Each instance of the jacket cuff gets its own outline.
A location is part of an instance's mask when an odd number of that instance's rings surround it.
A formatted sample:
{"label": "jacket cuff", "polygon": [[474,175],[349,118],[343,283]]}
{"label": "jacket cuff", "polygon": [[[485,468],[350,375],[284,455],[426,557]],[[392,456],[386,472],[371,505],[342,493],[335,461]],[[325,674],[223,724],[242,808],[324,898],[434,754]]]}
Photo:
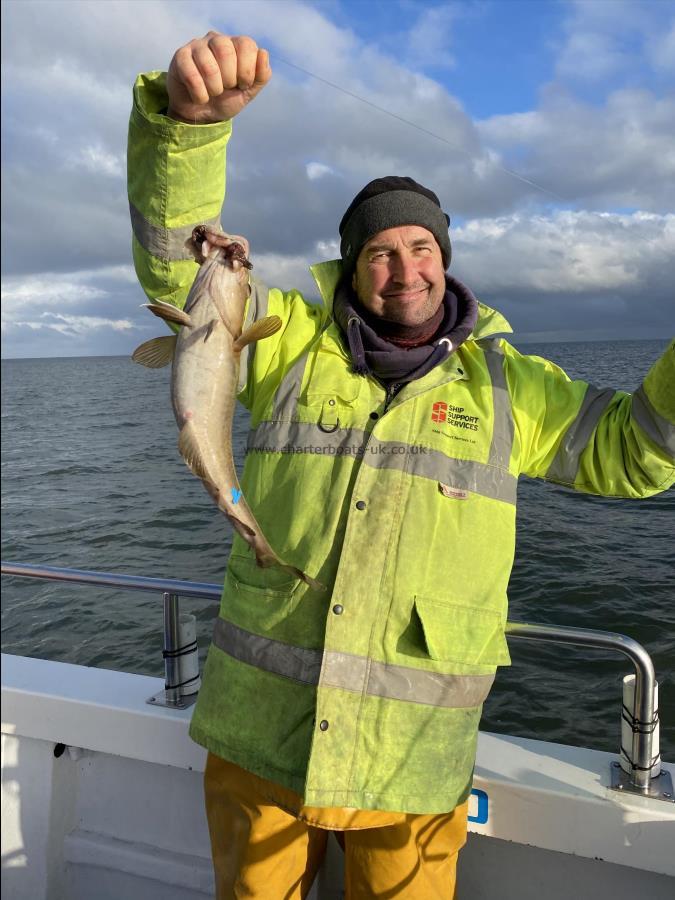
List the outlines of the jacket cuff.
{"label": "jacket cuff", "polygon": [[166,87],[167,72],[153,71],[138,76],[134,85],[133,94],[132,123],[140,129],[153,132],[158,136],[185,147],[197,147],[230,135],[232,128],[231,120],[216,123],[192,125],[178,121],[166,115],[168,104],[168,95]]}
{"label": "jacket cuff", "polygon": [[643,382],[643,389],[651,405],[657,414],[668,421],[671,425],[675,425],[675,339],[665,352],[650,370]]}

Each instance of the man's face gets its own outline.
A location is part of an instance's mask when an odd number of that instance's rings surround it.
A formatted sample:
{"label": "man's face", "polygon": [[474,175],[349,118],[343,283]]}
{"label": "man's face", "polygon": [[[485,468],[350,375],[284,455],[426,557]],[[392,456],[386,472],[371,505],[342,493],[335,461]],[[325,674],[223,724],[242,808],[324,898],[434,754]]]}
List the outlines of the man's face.
{"label": "man's face", "polygon": [[410,326],[419,325],[431,318],[439,308],[446,289],[444,268],[440,248],[431,232],[418,225],[405,225],[385,230],[377,234],[364,245],[358,257],[352,285],[361,303],[372,313],[386,320]]}

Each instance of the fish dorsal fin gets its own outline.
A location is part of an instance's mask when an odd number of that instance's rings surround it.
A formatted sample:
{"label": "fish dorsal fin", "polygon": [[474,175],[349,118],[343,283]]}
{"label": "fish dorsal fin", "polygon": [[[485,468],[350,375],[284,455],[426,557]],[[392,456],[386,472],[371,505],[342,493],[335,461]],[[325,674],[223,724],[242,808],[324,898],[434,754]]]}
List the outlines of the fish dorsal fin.
{"label": "fish dorsal fin", "polygon": [[192,323],[190,316],[185,312],[172,304],[156,300],[149,304],[143,304],[155,315],[164,320],[191,327]]}
{"label": "fish dorsal fin", "polygon": [[132,357],[133,361],[149,368],[161,368],[171,363],[173,359],[177,339],[176,335],[169,335],[155,338],[143,343],[133,352]]}
{"label": "fish dorsal fin", "polygon": [[209,481],[196,438],[194,426],[189,421],[184,424],[179,434],[178,446],[179,451],[185,462],[193,474],[205,481]]}
{"label": "fish dorsal fin", "polygon": [[280,317],[275,315],[268,316],[255,322],[240,335],[235,341],[233,347],[235,351],[240,351],[247,345],[270,336],[277,332],[281,327],[282,323]]}

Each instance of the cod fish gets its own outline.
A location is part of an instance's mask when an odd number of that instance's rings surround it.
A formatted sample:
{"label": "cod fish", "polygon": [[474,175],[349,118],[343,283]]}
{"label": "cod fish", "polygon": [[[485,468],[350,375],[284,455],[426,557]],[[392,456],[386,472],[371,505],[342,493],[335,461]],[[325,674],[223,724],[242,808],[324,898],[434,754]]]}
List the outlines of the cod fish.
{"label": "cod fish", "polygon": [[155,338],[139,346],[131,356],[134,361],[151,368],[159,368],[172,362],[171,396],[175,417],[180,430],[178,448],[190,470],[197,476],[236,530],[255,553],[257,564],[262,567],[279,566],[314,588],[323,589],[322,585],[297,568],[282,561],[270,546],[241,492],[232,454],[232,424],[235,407],[241,352],[245,346],[274,334],[282,326],[279,316],[268,316],[254,323],[242,333],[245,305],[249,294],[248,271],[252,267],[246,256],[244,240],[216,233],[200,226],[193,231],[191,249],[201,265],[183,309],[157,300],[146,306],[158,317],[181,326],[177,335]]}

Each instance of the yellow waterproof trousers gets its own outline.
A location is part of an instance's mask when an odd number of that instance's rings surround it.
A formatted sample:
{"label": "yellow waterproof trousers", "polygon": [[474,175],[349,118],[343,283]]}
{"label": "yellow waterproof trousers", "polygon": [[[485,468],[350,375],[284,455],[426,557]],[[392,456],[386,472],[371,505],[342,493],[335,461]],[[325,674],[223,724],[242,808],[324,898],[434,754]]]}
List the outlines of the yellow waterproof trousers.
{"label": "yellow waterproof trousers", "polygon": [[454,897],[457,856],[466,839],[468,802],[445,814],[422,815],[341,809],[321,809],[302,806],[302,799],[295,793],[252,774],[209,753],[205,775],[205,798],[215,872],[217,900],[252,898],[263,900],[300,900],[307,896],[325,854],[329,835],[332,830],[345,853],[345,900],[364,900],[400,898],[415,900],[450,900]]}

